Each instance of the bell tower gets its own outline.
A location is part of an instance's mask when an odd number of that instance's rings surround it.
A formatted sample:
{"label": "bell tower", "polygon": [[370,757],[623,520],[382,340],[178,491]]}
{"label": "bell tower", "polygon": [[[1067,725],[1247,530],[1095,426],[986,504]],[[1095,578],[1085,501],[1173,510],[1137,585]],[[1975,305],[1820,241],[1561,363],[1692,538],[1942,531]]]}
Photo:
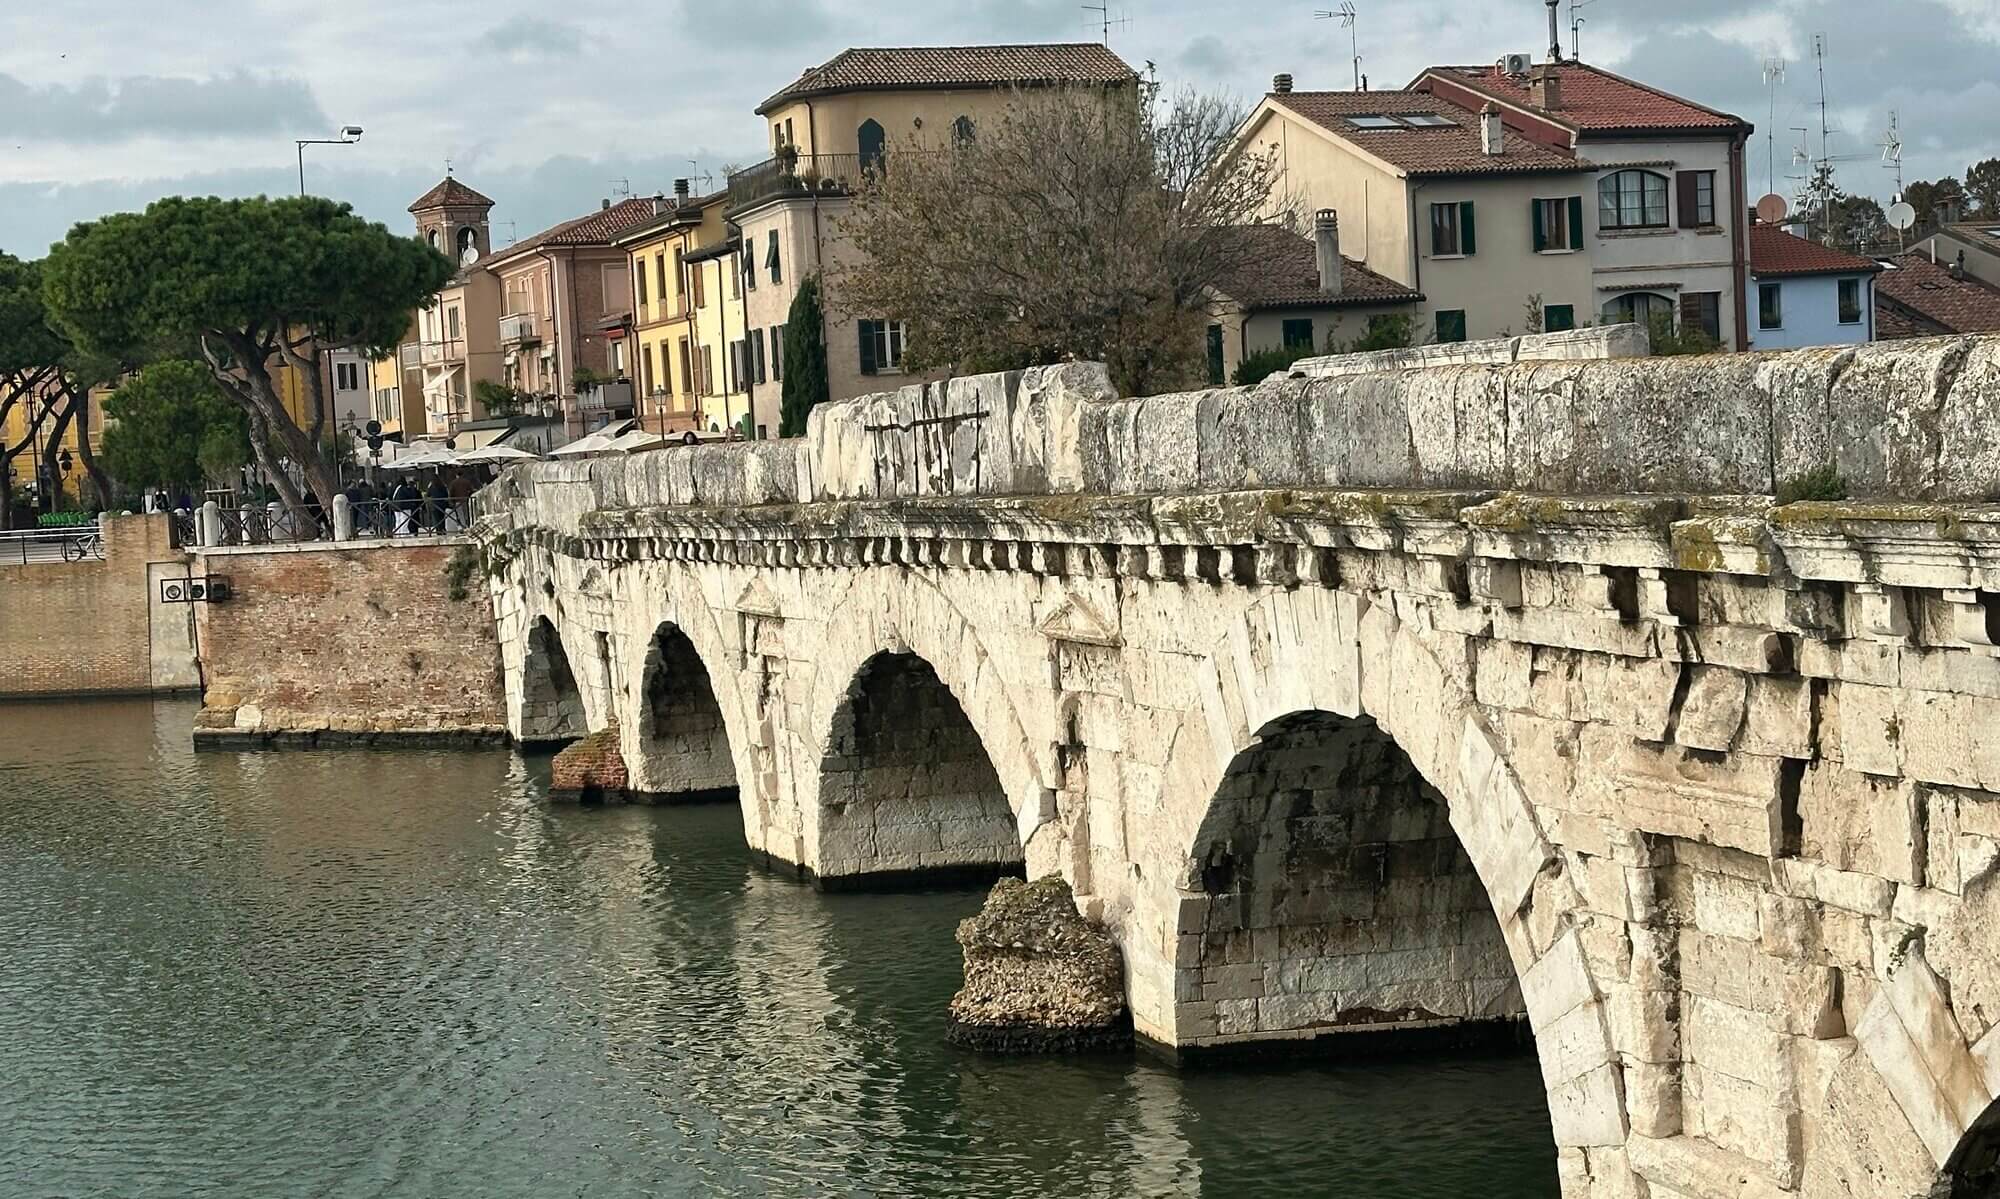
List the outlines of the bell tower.
{"label": "bell tower", "polygon": [[495,202],[460,182],[449,174],[408,208],[414,217],[419,238],[450,258],[462,269],[484,259],[491,252],[489,214]]}

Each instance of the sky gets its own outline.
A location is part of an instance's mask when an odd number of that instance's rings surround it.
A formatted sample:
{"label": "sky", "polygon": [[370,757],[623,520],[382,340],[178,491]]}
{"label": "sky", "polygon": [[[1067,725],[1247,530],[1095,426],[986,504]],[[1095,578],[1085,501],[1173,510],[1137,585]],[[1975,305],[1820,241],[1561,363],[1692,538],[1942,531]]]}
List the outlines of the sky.
{"label": "sky", "polygon": [[[411,229],[407,205],[451,168],[493,200],[494,242],[503,245],[621,194],[670,191],[675,177],[695,175],[698,189],[761,157],[766,136],[753,108],[803,70],[850,46],[1097,39],[1099,17],[1072,0],[654,0],[609,6],[415,0],[8,0],[0,5],[0,250],[37,258],[74,223],[172,194],[287,194],[299,188],[294,138],[332,136],[344,124],[365,128],[357,145],[306,147],[306,185],[396,229]],[[2000,151],[2000,0],[1590,0],[1578,9],[1582,58],[1744,117],[1758,126],[1750,159],[1751,192],[1788,191],[1798,125],[1819,141],[1813,34],[1825,34],[1830,148],[1847,191],[1889,199],[1895,185],[1878,148],[1893,109],[1899,113],[1908,181],[1955,173]],[[1141,71],[1152,63],[1161,82],[1256,100],[1276,72],[1293,73],[1300,89],[1352,87],[1348,31],[1314,14],[1335,0],[1112,0],[1111,46]],[[1505,52],[1547,53],[1546,8],[1536,0],[1355,0],[1361,67],[1376,89],[1404,85],[1426,64],[1491,62]],[[1772,58],[1787,64],[1773,96],[1763,65]],[[1775,130],[1776,171],[1767,173],[1766,129]]]}

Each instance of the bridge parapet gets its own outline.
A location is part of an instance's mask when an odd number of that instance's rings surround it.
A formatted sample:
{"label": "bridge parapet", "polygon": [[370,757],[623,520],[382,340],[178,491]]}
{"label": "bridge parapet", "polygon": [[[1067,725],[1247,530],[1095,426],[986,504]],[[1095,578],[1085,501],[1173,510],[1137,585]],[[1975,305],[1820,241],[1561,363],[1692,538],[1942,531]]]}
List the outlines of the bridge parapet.
{"label": "bridge parapet", "polygon": [[1083,363],[953,379],[820,407],[803,439],[676,450],[580,463],[545,463],[516,468],[485,508],[548,527],[573,528],[585,513],[652,506],[763,506],[805,502],[1025,495],[1162,495],[1274,488],[1457,488],[1554,494],[1772,495],[1789,479],[1832,466],[1851,494],[1915,501],[1984,501],[2000,482],[2000,337],[1959,337],[1763,354],[1644,359],[1524,361],[1270,380],[1262,385],[1120,399],[1102,366]]}

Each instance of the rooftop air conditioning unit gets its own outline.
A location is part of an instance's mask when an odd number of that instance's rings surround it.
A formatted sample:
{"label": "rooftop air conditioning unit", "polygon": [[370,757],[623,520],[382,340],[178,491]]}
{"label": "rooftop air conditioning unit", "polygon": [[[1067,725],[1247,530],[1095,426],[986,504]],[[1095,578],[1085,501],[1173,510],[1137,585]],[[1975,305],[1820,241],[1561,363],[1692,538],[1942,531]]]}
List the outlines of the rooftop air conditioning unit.
{"label": "rooftop air conditioning unit", "polygon": [[1511,53],[1503,57],[1502,64],[1504,74],[1516,76],[1526,75],[1533,65],[1533,55],[1526,53]]}

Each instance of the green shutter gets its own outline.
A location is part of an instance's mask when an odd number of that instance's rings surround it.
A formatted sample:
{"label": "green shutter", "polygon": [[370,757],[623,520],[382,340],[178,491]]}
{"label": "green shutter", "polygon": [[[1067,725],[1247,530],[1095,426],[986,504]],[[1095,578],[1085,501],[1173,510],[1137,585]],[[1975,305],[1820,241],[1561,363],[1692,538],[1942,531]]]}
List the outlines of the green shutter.
{"label": "green shutter", "polygon": [[1548,246],[1542,207],[1539,199],[1530,200],[1533,250],[1538,253],[1546,250]]}
{"label": "green shutter", "polygon": [[1461,253],[1467,257],[1476,254],[1476,244],[1473,202],[1467,201],[1460,204]]}
{"label": "green shutter", "polygon": [[876,322],[869,320],[858,320],[857,324],[859,335],[859,350],[860,372],[865,375],[875,374],[877,370],[875,355],[875,335]]}
{"label": "green shutter", "polygon": [[1568,201],[1569,249],[1578,250],[1583,249],[1583,201],[1581,196],[1571,196]]}

